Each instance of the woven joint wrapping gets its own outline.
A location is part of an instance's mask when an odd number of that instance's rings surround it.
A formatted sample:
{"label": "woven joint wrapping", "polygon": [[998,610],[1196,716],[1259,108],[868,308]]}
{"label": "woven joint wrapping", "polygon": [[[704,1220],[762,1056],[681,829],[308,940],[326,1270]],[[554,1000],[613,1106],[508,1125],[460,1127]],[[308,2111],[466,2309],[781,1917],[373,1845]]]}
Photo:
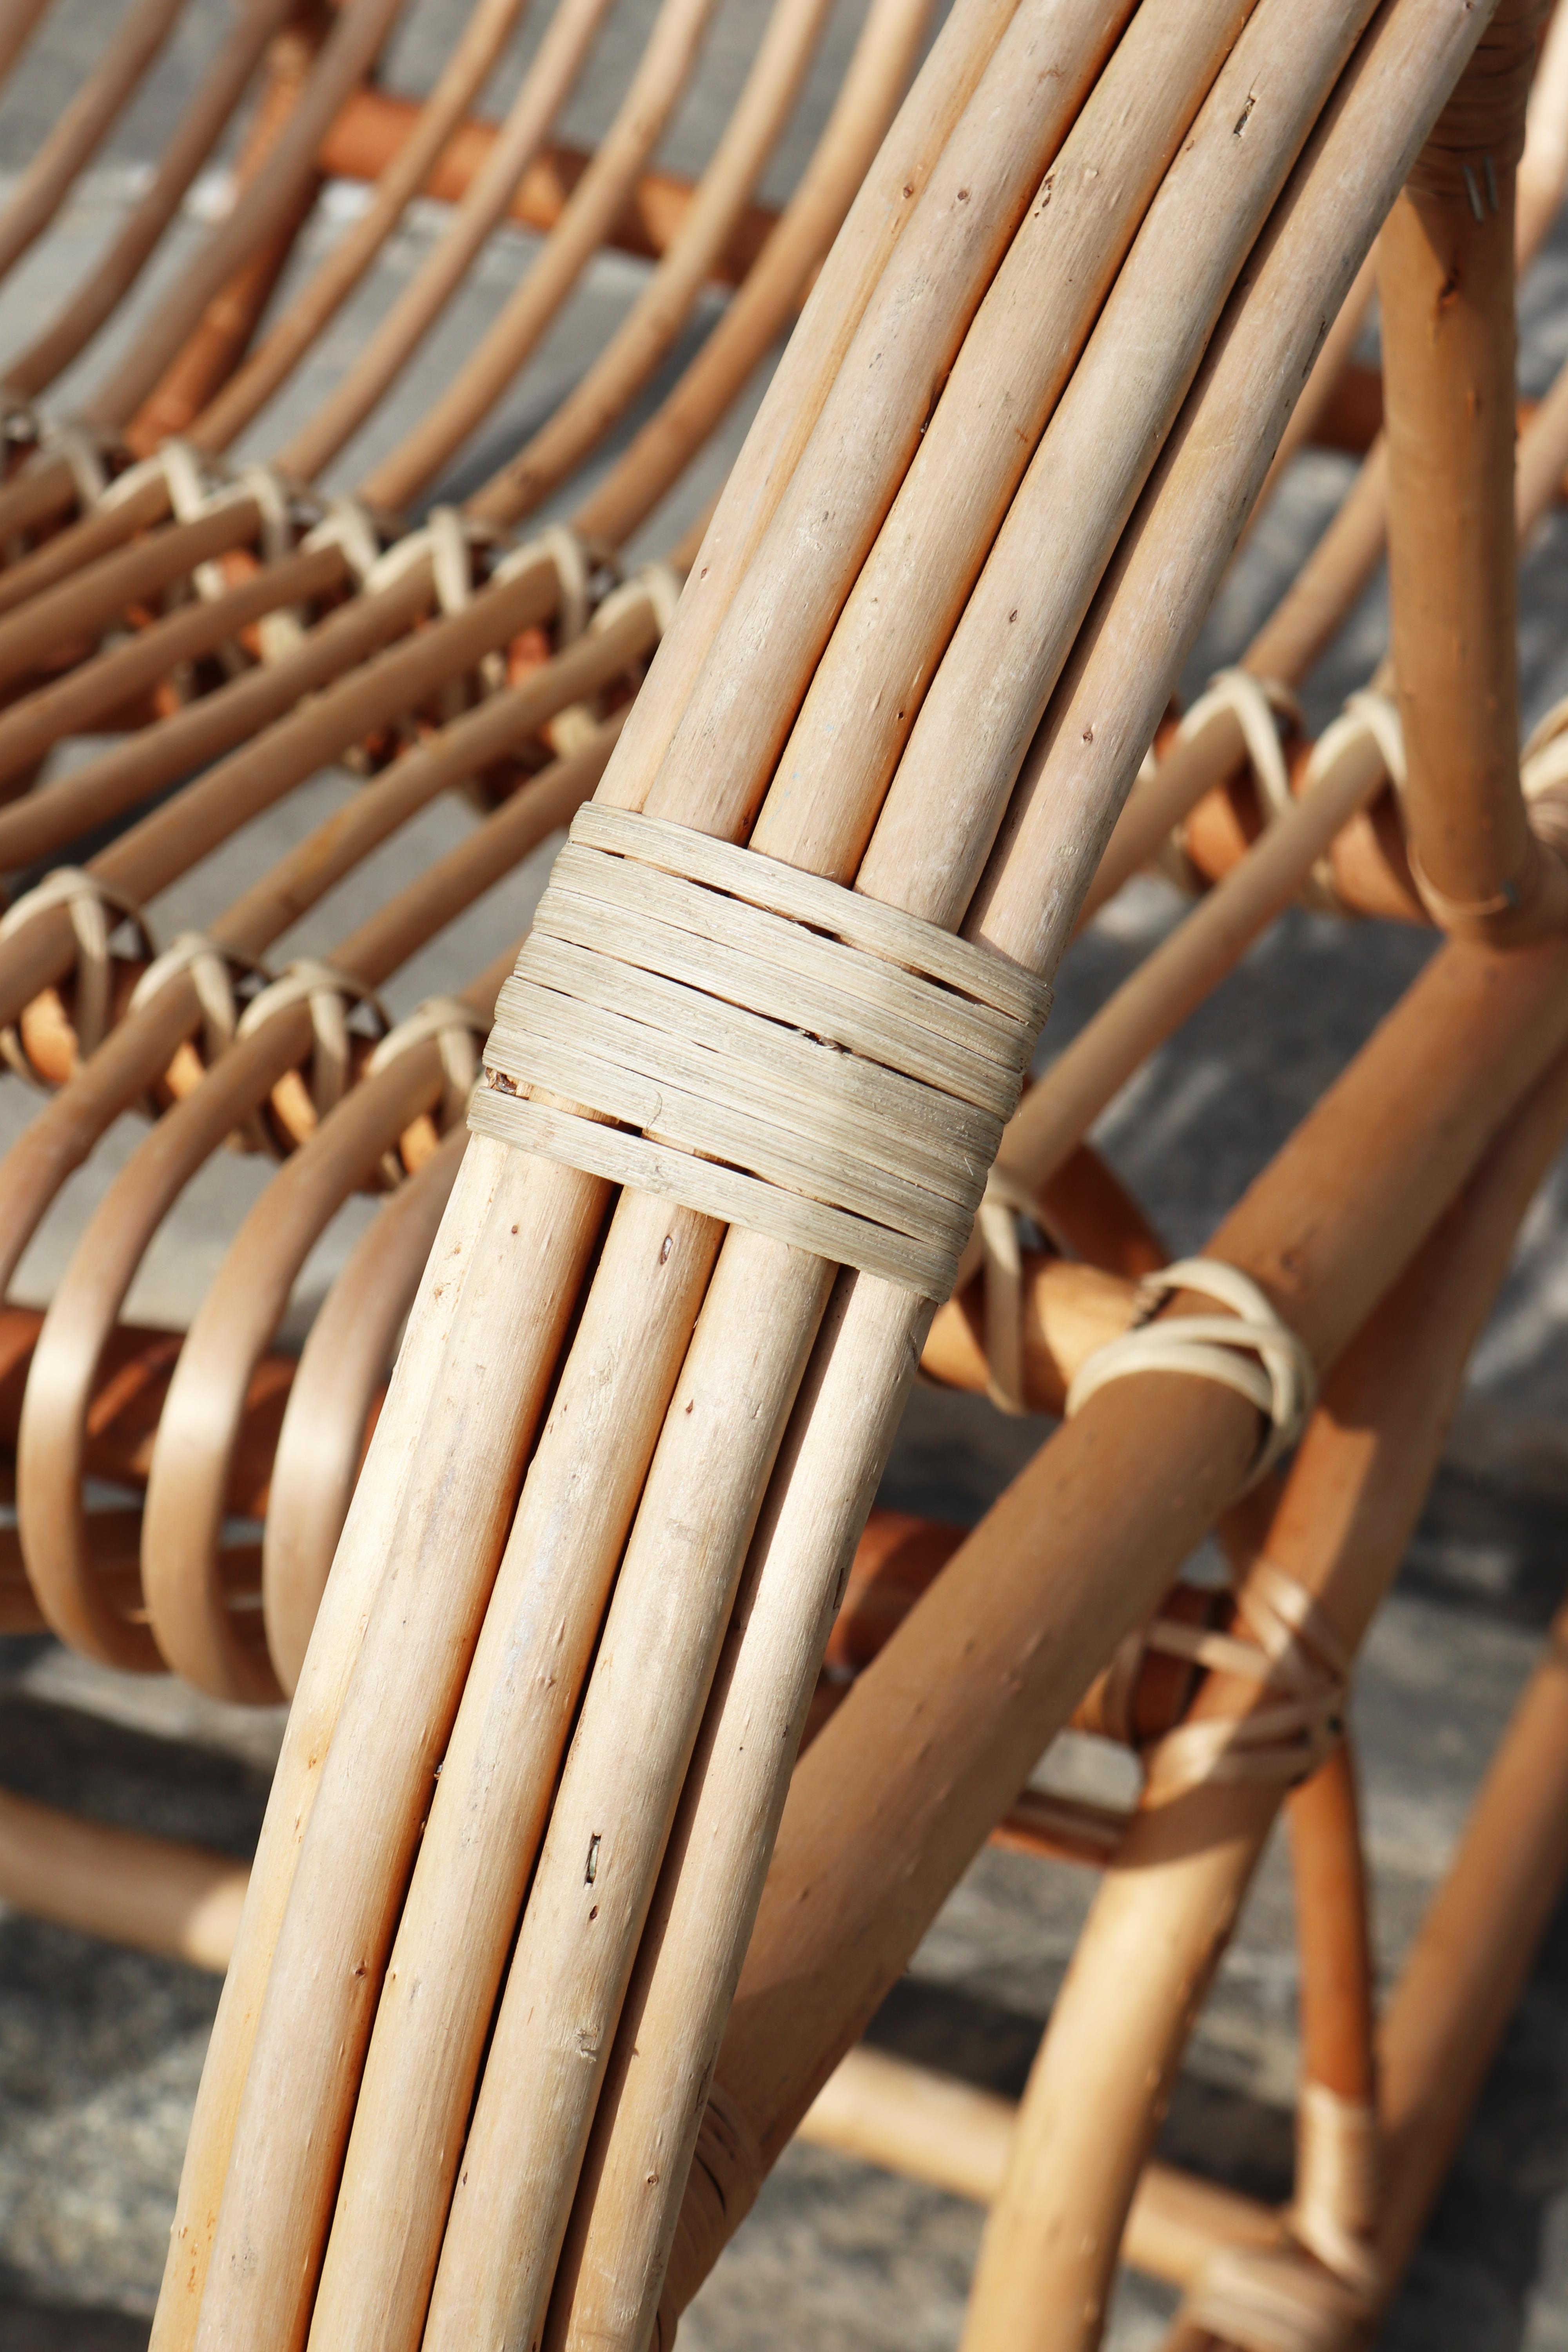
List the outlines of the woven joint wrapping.
{"label": "woven joint wrapping", "polygon": [[498,1010],[469,1121],[476,1131],[773,1237],[941,1300],[950,1294],[987,1175],[1049,1005],[1049,987],[1016,964],[853,890],[681,826],[590,803],[579,812]]}

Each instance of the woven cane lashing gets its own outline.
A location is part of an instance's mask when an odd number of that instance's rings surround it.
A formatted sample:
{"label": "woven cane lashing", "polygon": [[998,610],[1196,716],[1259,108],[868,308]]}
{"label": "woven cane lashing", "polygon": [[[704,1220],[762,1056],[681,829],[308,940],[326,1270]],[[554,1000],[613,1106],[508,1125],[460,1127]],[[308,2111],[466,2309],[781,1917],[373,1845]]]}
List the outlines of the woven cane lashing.
{"label": "woven cane lashing", "polygon": [[592,804],[579,812],[511,980],[503,988],[469,1121],[475,1130],[763,1233],[941,1300],[950,1293],[990,1167],[1049,1004],[1049,988],[1016,964],[854,891],[684,827]]}

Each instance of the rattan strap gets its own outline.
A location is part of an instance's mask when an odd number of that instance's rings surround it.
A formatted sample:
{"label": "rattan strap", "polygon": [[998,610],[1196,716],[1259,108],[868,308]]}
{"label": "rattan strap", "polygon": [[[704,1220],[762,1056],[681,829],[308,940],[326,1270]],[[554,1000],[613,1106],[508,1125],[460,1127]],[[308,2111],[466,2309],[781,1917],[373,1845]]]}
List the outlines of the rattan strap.
{"label": "rattan strap", "polygon": [[948,1297],[990,1166],[1050,1002],[1047,986],[1018,965],[855,891],[684,827],[591,803],[579,813],[499,1007],[469,1122],[476,1130],[942,1299]]}
{"label": "rattan strap", "polygon": [[1341,1642],[1305,1585],[1270,1560],[1256,1560],[1237,1596],[1237,1631],[1226,1633],[1157,1617],[1145,1636],[1145,1648],[1184,1658],[1206,1670],[1255,1684],[1268,1701],[1228,1714],[1199,1716],[1184,1721],[1144,1750],[1146,1801],[1167,1801],[1191,1789],[1216,1781],[1296,1785],[1319,1767],[1342,1735],[1344,1695],[1351,1664]]}
{"label": "rattan strap", "polygon": [[[112,1009],[113,976],[111,937],[122,922],[131,925],[149,961],[157,952],[149,921],[134,901],[89,870],[61,866],[12,904],[0,918],[0,940],[13,937],[40,918],[61,908],[68,915],[75,939],[77,954],[74,1020],[79,1058],[85,1061],[107,1034]],[[16,1031],[8,1026],[0,1035],[0,1054],[20,1075],[32,1075]]]}
{"label": "rattan strap", "polygon": [[1289,776],[1280,740],[1280,721],[1299,730],[1301,719],[1300,702],[1288,687],[1271,679],[1261,679],[1243,668],[1232,667],[1216,672],[1204,693],[1184,717],[1178,729],[1178,740],[1184,742],[1204,730],[1220,712],[1227,712],[1237,719],[1265,817],[1275,818],[1294,804]]}
{"label": "rattan strap", "polygon": [[1343,2098],[1320,2081],[1305,2080],[1299,2089],[1297,2125],[1297,2183],[1289,2220],[1292,2235],[1351,2289],[1375,2300],[1383,2282],[1373,2242],[1380,2202],[1380,2133],[1375,2109],[1368,2100]]}
{"label": "rattan strap", "polygon": [[372,1078],[408,1052],[429,1042],[437,1045],[444,1076],[444,1090],[438,1122],[444,1132],[466,1112],[479,1070],[479,1045],[489,1026],[484,1015],[460,996],[444,995],[429,998],[384,1036],[373,1050],[365,1067],[365,1076]]}
{"label": "rattan strap", "polygon": [[140,975],[126,1011],[132,1015],[155,999],[175,978],[189,973],[202,1014],[205,1057],[210,1066],[234,1041],[243,1009],[236,981],[249,982],[251,996],[271,983],[272,975],[256,961],[218,945],[199,931],[184,932]]}
{"label": "rattan strap", "polygon": [[363,1005],[368,1010],[379,1039],[386,1035],[392,1025],[372,988],[331,964],[304,957],[294,961],[251,1001],[240,1017],[236,1036],[247,1038],[293,1005],[303,1003],[308,1007],[312,1029],[311,1097],[318,1118],[324,1118],[344,1094],[348,1081],[352,1049],[348,1025],[352,1008]]}
{"label": "rattan strap", "polygon": [[[1254,1484],[1299,1437],[1315,1399],[1315,1371],[1306,1347],[1249,1276],[1221,1260],[1184,1259],[1143,1278],[1140,1286],[1142,1318],[1132,1328],[1100,1348],[1079,1367],[1066,1397],[1066,1415],[1069,1418],[1109,1381],[1140,1373],[1175,1371],[1219,1382],[1249,1398],[1268,1423],[1250,1475]],[[1226,1317],[1183,1317],[1158,1323],[1150,1320],[1166,1296],[1183,1289],[1215,1297],[1233,1311]]]}
{"label": "rattan strap", "polygon": [[1367,2299],[1313,2261],[1304,2251],[1288,2242],[1279,2248],[1224,2247],[1211,2256],[1181,2306],[1177,2327],[1211,2336],[1240,2352],[1342,2352],[1370,2313]]}

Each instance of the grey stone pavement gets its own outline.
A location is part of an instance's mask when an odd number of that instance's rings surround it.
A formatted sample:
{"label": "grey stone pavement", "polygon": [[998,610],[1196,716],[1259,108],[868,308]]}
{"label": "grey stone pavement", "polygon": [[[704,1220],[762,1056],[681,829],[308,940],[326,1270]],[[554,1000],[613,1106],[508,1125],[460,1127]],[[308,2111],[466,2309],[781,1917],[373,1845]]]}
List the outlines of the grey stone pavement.
{"label": "grey stone pavement", "polygon": [[[1356,1700],[1382,1979],[1391,1980],[1443,1869],[1568,1567],[1568,1186],[1559,1167],[1536,1204],[1483,1343],[1431,1505],[1363,1661]],[[0,2352],[126,2352],[145,2343],[183,2143],[217,1988],[192,1970],[116,1950],[0,1910]],[[1415,932],[1298,914],[1285,920],[1107,1114],[1098,1138],[1177,1250],[1195,1247],[1418,970],[1431,941]],[[1545,2352],[1568,2343],[1568,1908],[1556,1917],[1384,2340],[1405,2352]],[[684,2326],[692,2352],[807,2343],[830,2352],[942,2352],[956,2343],[981,2216],[963,2203],[817,2150],[792,2149]],[[211,1706],[174,1685],[105,1675],[42,1641],[0,1643],[0,1785],[245,1854],[259,1822],[279,1719]],[[1087,1875],[987,1852],[956,1890],[873,2029],[879,2043],[1006,2093],[1018,2092],[1091,1891]],[[1197,2034],[1163,2143],[1180,2161],[1265,2196],[1287,2189],[1296,2042],[1289,1889],[1278,1853],[1270,1854]],[[0,295],[0,358],[36,327],[112,230],[223,26],[221,0],[192,0],[165,58],[57,225]],[[1003,1423],[979,1402],[917,1392],[886,1484],[889,1502],[973,1521],[1047,1432],[1042,1423]],[[1226,585],[1190,668],[1191,687],[1241,647],[1350,478],[1348,461],[1316,454],[1300,462]],[[595,265],[552,336],[441,492],[460,494],[515,445],[579,370],[643,282],[640,266],[611,255]],[[131,1312],[183,1326],[268,1170],[227,1154],[194,1185],[143,1267]],[[0,107],[0,176],[16,172],[102,42],[106,0],[58,0]],[[530,239],[504,236],[389,404],[332,471],[344,487],[420,412],[528,260]],[[1163,886],[1140,882],[1103,916],[1068,962],[1045,1052],[1055,1051],[1180,912]],[[330,773],[232,844],[152,909],[163,936],[205,915],[355,787]],[[549,848],[422,954],[387,991],[395,1010],[467,977],[527,923]],[[1529,717],[1568,690],[1568,523],[1551,524],[1525,566],[1524,673]],[[740,82],[760,18],[758,0],[722,0],[699,79],[660,151],[670,168],[699,169]],[[475,820],[458,804],[431,811],[281,943],[281,953],[320,950]],[[427,247],[437,215],[421,214],[398,238],[279,414],[260,421],[247,447],[264,453],[361,339]],[[89,1210],[140,1131],[127,1119],[71,1187],[25,1261],[17,1295],[46,1300]],[[651,0],[623,0],[562,129],[584,142],[604,130],[652,15]],[[1524,390],[1538,393],[1568,352],[1568,237],[1558,236],[1525,293]],[[786,191],[826,110],[859,14],[844,0],[765,192]],[[1371,593],[1311,686],[1310,713],[1321,724],[1383,649],[1382,588]],[[708,501],[742,436],[760,384],[631,552],[658,552]],[[418,0],[388,61],[395,87],[427,87],[460,11]],[[352,1205],[301,1276],[289,1325],[296,1340],[370,1211]],[[1115,2352],[1155,2344],[1172,2297],[1142,2279],[1125,2282],[1111,2318]],[[220,158],[150,283],[178,268],[223,197]],[[502,106],[543,26],[530,16],[485,101]],[[117,328],[54,397],[63,410],[112,362]],[[0,1087],[0,1147],[26,1125],[34,1099],[11,1080]],[[354,192],[331,190],[299,268],[349,214]],[[717,313],[706,306],[637,415],[641,416]]]}

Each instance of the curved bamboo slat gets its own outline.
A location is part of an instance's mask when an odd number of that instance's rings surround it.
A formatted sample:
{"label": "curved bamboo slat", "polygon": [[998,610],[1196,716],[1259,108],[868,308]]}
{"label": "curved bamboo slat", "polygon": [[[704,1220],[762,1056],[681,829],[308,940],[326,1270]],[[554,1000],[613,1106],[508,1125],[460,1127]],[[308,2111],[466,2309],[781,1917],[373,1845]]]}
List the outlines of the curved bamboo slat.
{"label": "curved bamboo slat", "polygon": [[429,100],[419,109],[411,134],[376,181],[373,200],[252,354],[193,422],[190,436],[197,446],[216,451],[227,446],[303,358],[366,272],[428,177],[452,131],[473,102],[520,16],[524,0],[488,0],[475,9]]}
{"label": "curved bamboo slat", "polygon": [[0,83],[8,78],[48,7],[49,0],[8,0],[0,21]]}
{"label": "curved bamboo slat", "polygon": [[75,359],[130,290],[239,103],[271,40],[287,20],[290,0],[250,0],[212,64],[172,141],[166,145],[148,187],[109,250],[45,332],[5,365],[6,390],[31,399],[45,390]]}
{"label": "curved bamboo slat", "polygon": [[132,0],[88,81],[82,86],[42,144],[0,215],[0,277],[9,272],[48,226],[75,181],[106,137],[172,34],[186,0]]}
{"label": "curved bamboo slat", "polygon": [[[27,698],[13,723],[14,757],[23,772],[61,725],[88,720],[132,680],[137,686],[157,675],[159,664],[227,642],[223,626],[252,617],[266,589],[248,583],[213,599],[205,620],[178,614],[145,634],[145,643],[100,658],[74,686],[69,677]],[[883,0],[858,43],[849,80],[815,163],[805,219],[819,240],[848,197],[847,165],[879,131],[892,108],[923,20],[926,0]],[[223,750],[254,725],[256,713],[286,708],[301,682],[316,683],[333,647],[327,643],[276,663],[271,684],[243,675],[213,698],[205,719],[183,713],[183,725],[154,727],[109,758],[103,786],[123,804],[189,769],[191,757]],[[642,511],[662,495],[741,388],[763,337],[777,327],[812,257],[798,236],[787,237],[737,337],[700,358],[691,371],[699,413],[689,399],[681,430],[652,468],[642,452],[637,471]],[[62,576],[56,604],[78,615],[96,593],[105,617],[124,604],[114,559],[84,576],[59,553],[68,530],[37,557]],[[276,610],[302,586],[329,593],[344,581],[348,566],[321,552],[285,560],[275,566]],[[193,528],[181,525],[163,538],[162,548],[134,560],[174,574],[204,552]],[[19,663],[42,654],[58,625],[47,607],[22,611],[13,659]],[[110,535],[157,520],[167,493],[154,479],[113,518]],[[23,814],[21,824],[49,842],[63,839],[75,805],[69,800]],[[224,526],[239,544],[258,527],[259,509],[237,491]],[[706,220],[697,215],[698,243],[712,244],[714,206]],[[352,655],[357,633],[352,626],[338,633],[342,656]],[[720,214],[733,215],[735,193],[721,190]],[[600,419],[600,434],[614,423],[614,403]],[[422,561],[414,569],[429,583],[433,567]],[[755,131],[742,142],[755,159]],[[20,596],[26,583],[16,576],[9,593]],[[835,211],[823,219],[824,194]]]}

